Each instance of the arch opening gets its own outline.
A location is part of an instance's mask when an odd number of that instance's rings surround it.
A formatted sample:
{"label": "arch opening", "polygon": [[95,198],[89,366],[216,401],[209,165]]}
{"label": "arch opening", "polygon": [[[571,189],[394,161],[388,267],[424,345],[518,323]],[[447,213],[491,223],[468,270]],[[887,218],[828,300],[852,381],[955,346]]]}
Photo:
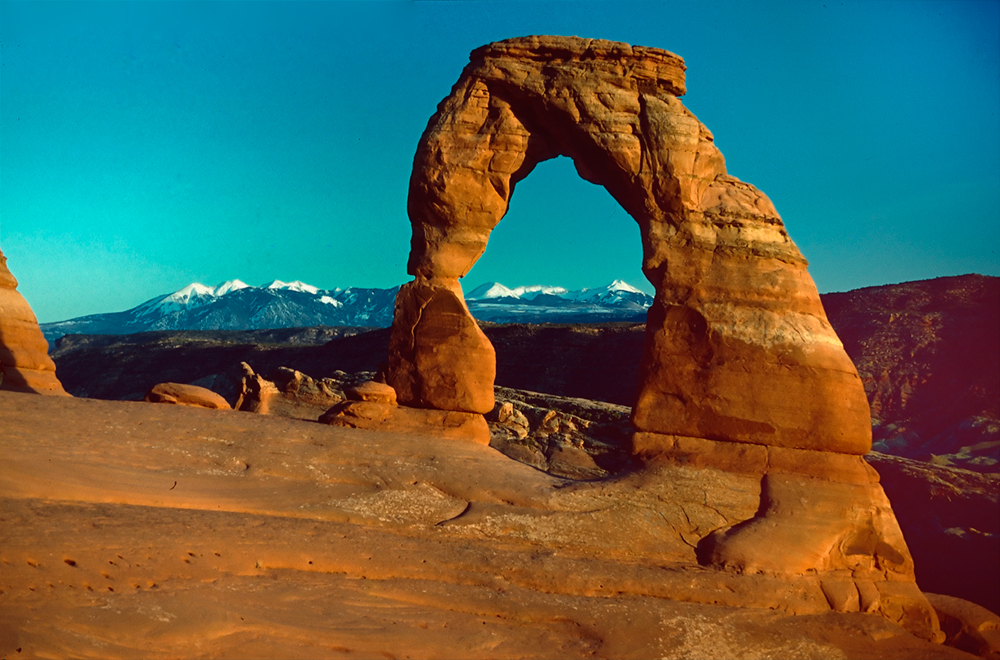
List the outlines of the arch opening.
{"label": "arch opening", "polygon": [[472,314],[477,320],[504,323],[589,324],[586,328],[556,327],[497,327],[485,330],[496,352],[495,385],[630,406],[635,400],[642,347],[642,333],[635,327],[608,327],[607,323],[645,324],[645,309],[621,300],[621,309],[606,308],[607,316],[598,315],[600,308],[547,295],[545,305],[473,300],[473,293],[497,282],[509,288],[534,285],[557,286],[572,290],[601,288],[619,279],[651,296],[651,289],[641,270],[641,238],[637,224],[604,187],[582,180],[569,157],[558,157],[539,163],[527,177],[517,183],[506,214],[492,232],[486,250],[463,281],[463,291]]}
{"label": "arch opening", "polygon": [[463,288],[467,293],[482,284],[496,282],[510,286],[545,285],[577,289],[602,286],[618,278],[651,294],[651,287],[642,275],[640,254],[641,236],[635,222],[604,187],[590,183],[578,176],[571,159],[567,157],[557,157],[539,163],[512,191],[507,212],[491,233],[486,250],[463,280]]}

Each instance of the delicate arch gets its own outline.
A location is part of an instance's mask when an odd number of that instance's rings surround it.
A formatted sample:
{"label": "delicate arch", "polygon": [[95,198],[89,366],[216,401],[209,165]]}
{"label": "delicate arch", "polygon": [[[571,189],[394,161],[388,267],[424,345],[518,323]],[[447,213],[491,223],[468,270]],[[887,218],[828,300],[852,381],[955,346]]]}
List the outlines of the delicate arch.
{"label": "delicate arch", "polygon": [[803,259],[770,201],[754,187],[728,175],[712,135],[677,98],[685,92],[683,60],[669,52],[613,42],[562,37],[526,37],[477,48],[452,93],[442,101],[422,137],[415,156],[407,208],[413,228],[408,272],[416,278],[399,293],[390,348],[388,378],[405,405],[481,413],[492,409],[495,354],[469,313],[458,282],[482,255],[491,232],[506,212],[515,186],[541,161],[560,155],[570,156],[582,178],[604,186],[641,227],[644,272],[657,291],[648,319],[646,343],[633,424],[643,432],[862,454],[870,448],[869,409],[858,374],[829,324]]}

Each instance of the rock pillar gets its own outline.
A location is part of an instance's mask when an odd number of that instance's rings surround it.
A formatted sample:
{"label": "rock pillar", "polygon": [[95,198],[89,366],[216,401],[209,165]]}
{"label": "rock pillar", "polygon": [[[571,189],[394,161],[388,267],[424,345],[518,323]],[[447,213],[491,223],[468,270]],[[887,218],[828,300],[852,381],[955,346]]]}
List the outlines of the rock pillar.
{"label": "rock pillar", "polygon": [[8,269],[5,256],[0,251],[0,374],[2,378],[0,389],[13,391],[57,395],[67,395],[55,374],[55,365],[47,353],[48,345],[40,329],[36,318],[28,303],[16,289],[17,281]]}

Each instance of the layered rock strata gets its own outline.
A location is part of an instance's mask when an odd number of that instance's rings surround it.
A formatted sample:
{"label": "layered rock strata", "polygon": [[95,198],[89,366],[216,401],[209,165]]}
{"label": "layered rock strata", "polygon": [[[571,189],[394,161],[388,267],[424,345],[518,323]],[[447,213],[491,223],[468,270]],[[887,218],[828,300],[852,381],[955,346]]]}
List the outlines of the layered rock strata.
{"label": "layered rock strata", "polygon": [[492,407],[492,349],[464,306],[458,282],[484,252],[490,234],[506,212],[516,184],[543,160],[568,155],[583,178],[606,188],[641,226],[644,272],[657,291],[648,319],[645,352],[633,421],[639,430],[774,446],[864,454],[870,446],[869,409],[857,372],[830,326],[803,259],[766,195],[729,175],[712,135],[678,99],[685,91],[683,59],[665,51],[600,40],[545,36],[512,39],[477,48],[450,96],[442,101],[420,140],[411,177],[408,210],[413,230],[408,271],[415,279],[397,298],[388,375],[403,404],[466,412],[488,412]]}
{"label": "layered rock strata", "polygon": [[696,550],[699,562],[742,574],[759,574],[794,579],[798,576],[815,575],[831,609],[840,612],[876,613],[936,642],[944,641],[935,610],[916,585],[913,561],[887,497],[879,484],[879,474],[859,456],[675,436],[668,439],[659,434],[637,433],[633,439],[635,454],[647,459],[647,470],[655,472],[669,466],[715,470],[760,481],[756,514],[718,527],[698,540]]}
{"label": "layered rock strata", "polygon": [[47,353],[48,345],[40,329],[36,318],[30,306],[21,294],[17,292],[17,281],[8,269],[5,256],[0,251],[0,389],[54,395],[67,395],[55,374],[55,365]]}

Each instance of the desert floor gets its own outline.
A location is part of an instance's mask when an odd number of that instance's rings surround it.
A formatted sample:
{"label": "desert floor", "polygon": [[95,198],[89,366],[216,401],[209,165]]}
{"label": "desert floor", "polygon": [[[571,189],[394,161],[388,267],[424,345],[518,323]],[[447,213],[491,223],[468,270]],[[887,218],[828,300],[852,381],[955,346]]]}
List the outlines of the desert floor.
{"label": "desert floor", "polygon": [[[611,486],[558,479],[510,459],[488,447],[426,437],[360,431],[247,413],[0,392],[0,657],[547,658],[958,658],[974,656],[922,641],[874,614],[797,614],[767,607],[774,585],[727,576],[672,557],[684,556],[666,548],[660,561],[642,531],[642,516],[657,517],[653,508],[633,515],[642,481],[620,481]],[[715,589],[722,604],[760,588],[761,608],[706,603]]]}

